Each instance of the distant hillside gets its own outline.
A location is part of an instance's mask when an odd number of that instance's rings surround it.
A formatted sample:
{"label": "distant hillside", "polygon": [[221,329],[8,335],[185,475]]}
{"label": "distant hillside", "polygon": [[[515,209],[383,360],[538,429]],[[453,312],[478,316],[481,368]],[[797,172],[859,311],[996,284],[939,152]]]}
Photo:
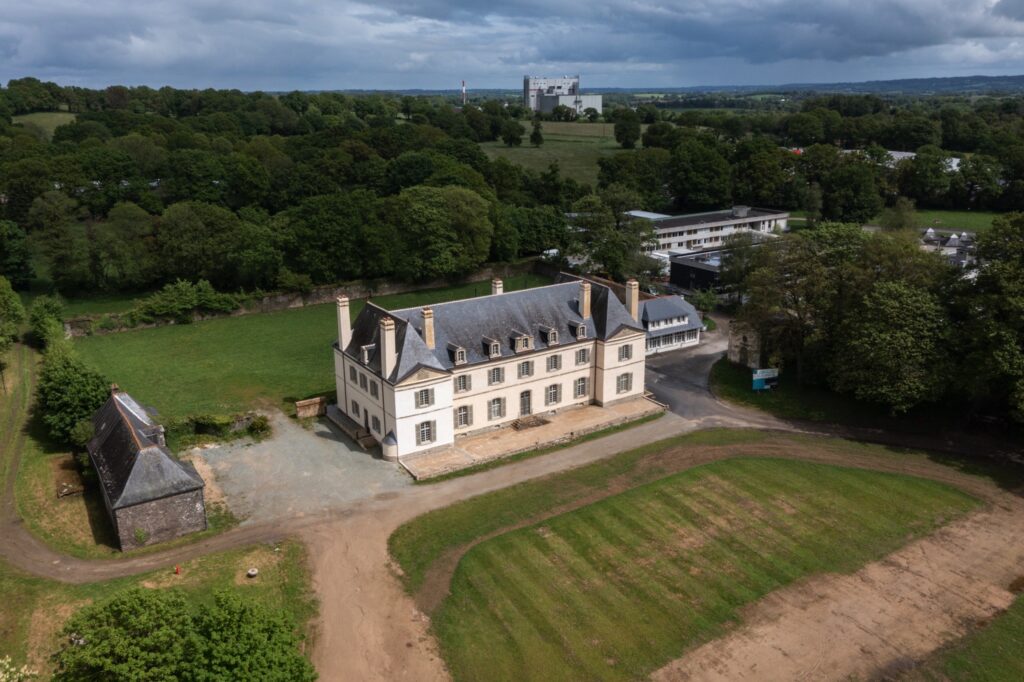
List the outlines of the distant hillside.
{"label": "distant hillside", "polygon": [[[644,87],[622,88],[584,85],[584,90],[593,93],[695,93],[728,92],[737,93],[790,92],[816,92],[932,95],[933,94],[976,94],[1019,93],[1024,92],[1024,75],[1006,76],[981,76],[945,77],[827,83],[793,83],[773,85],[708,85],[673,87]],[[456,89],[396,89],[392,90],[341,90],[353,94],[368,94],[374,92],[384,92],[417,96],[455,96],[460,92]],[[471,97],[487,96],[492,97],[517,95],[522,91],[517,88],[470,88]]]}

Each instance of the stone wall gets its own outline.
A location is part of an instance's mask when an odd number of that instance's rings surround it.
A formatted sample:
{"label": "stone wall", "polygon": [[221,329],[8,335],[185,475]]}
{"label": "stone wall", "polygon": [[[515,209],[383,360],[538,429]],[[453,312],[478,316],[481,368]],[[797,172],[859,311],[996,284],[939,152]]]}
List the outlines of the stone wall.
{"label": "stone wall", "polygon": [[[232,313],[201,315],[194,316],[196,321],[225,317],[278,311],[333,302],[338,296],[345,294],[351,299],[368,298],[451,286],[454,282],[443,280],[416,283],[398,282],[386,280],[359,280],[341,284],[316,287],[306,294],[295,292],[276,292],[248,302]],[[65,322],[65,332],[67,337],[79,337],[94,334],[98,335],[175,324],[174,320],[166,320],[129,327],[121,323],[119,314],[88,316],[70,319]],[[539,259],[530,259],[519,263],[490,265],[462,279],[460,283],[467,283],[487,281],[495,277],[506,278],[533,272],[540,272],[537,266]],[[109,328],[101,329],[96,327],[96,321],[107,317]]]}
{"label": "stone wall", "polygon": [[329,399],[325,396],[322,396],[304,400],[295,401],[296,417],[300,419],[309,418],[325,415]]}
{"label": "stone wall", "polygon": [[[115,520],[115,530],[122,550],[124,551],[173,539],[193,532],[204,531],[207,527],[203,490],[199,490],[172,496],[116,510],[114,514]],[[145,537],[141,544],[136,537],[136,530],[141,530]]]}

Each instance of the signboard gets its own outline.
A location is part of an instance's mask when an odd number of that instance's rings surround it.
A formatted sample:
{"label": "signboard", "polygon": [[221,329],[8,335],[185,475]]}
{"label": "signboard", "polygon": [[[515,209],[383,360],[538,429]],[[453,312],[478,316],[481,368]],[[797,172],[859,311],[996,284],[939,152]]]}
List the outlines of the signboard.
{"label": "signboard", "polygon": [[779,369],[775,368],[767,368],[765,369],[754,369],[752,376],[752,390],[757,391],[769,390],[778,384]]}

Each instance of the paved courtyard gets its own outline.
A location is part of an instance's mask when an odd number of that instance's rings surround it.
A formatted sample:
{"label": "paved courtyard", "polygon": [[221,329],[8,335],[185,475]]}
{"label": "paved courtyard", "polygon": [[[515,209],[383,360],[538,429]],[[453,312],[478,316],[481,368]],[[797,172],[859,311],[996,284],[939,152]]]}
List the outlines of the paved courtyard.
{"label": "paved courtyard", "polygon": [[645,398],[636,398],[605,407],[592,405],[571,409],[557,414],[543,416],[549,423],[520,430],[505,428],[457,439],[454,446],[440,450],[403,457],[400,463],[418,480],[429,479],[514,454],[566,442],[586,434],[664,411],[663,407]]}
{"label": "paved courtyard", "polygon": [[207,490],[219,488],[230,511],[245,524],[273,521],[319,514],[348,505],[355,501],[398,490],[412,484],[412,479],[400,467],[376,458],[363,451],[335,427],[320,418],[310,430],[279,412],[271,416],[274,436],[260,443],[243,440],[201,450],[194,456],[201,460],[199,468],[212,471],[216,480]]}

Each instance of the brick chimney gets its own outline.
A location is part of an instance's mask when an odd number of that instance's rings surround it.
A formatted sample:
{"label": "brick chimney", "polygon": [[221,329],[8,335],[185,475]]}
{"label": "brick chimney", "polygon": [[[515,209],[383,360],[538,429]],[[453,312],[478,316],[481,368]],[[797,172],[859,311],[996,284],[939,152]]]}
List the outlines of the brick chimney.
{"label": "brick chimney", "polygon": [[579,306],[579,314],[584,319],[589,319],[591,315],[591,285],[589,281],[581,280],[580,283]]}
{"label": "brick chimney", "polygon": [[422,335],[425,343],[429,349],[435,349],[434,318],[434,313],[430,307],[425,307],[422,309],[423,323]]}
{"label": "brick chimney", "polygon": [[503,293],[503,283],[502,279],[498,278],[493,278],[491,281],[491,295],[499,295]]}
{"label": "brick chimney", "polygon": [[395,324],[393,319],[389,317],[382,317],[379,324],[380,328],[380,336],[379,340],[381,364],[381,374],[386,379],[390,376],[395,367],[397,355],[396,350]]}
{"label": "brick chimney", "polygon": [[634,321],[639,321],[639,287],[638,283],[635,279],[631,279],[626,282],[626,304],[627,310]]}
{"label": "brick chimney", "polygon": [[337,307],[338,343],[341,350],[345,350],[351,341],[351,320],[349,310],[349,300],[347,296],[341,295],[336,299]]}

